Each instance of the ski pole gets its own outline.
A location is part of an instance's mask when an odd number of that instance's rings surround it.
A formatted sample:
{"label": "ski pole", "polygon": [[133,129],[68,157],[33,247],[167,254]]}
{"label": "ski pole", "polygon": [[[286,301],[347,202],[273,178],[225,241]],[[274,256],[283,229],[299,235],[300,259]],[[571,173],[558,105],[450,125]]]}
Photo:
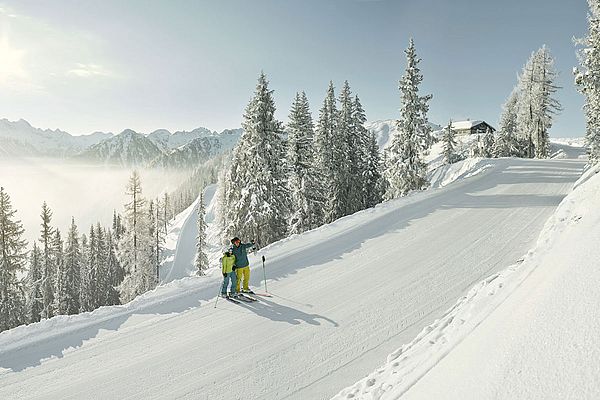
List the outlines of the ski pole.
{"label": "ski pole", "polygon": [[215,309],[217,306],[218,300],[220,296],[222,288],[220,287],[219,286],[219,291],[217,295],[214,307]]}
{"label": "ski pole", "polygon": [[265,287],[265,292],[268,293],[267,286],[266,276],[265,267],[265,257],[263,254],[262,259],[263,274]]}

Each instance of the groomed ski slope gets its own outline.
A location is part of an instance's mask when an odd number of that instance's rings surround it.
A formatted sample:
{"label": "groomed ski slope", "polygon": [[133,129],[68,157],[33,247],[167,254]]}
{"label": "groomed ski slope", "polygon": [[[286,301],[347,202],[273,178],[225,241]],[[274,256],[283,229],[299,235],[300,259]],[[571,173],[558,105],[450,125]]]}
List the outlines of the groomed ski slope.
{"label": "groomed ski slope", "polygon": [[[441,315],[476,282],[516,262],[535,242],[541,228],[580,175],[583,163],[577,160],[497,160],[480,174],[442,188],[418,193],[345,218],[311,232],[284,240],[260,251],[267,257],[268,286],[274,297],[262,299],[259,303],[236,305],[223,301],[213,308],[221,277],[182,279],[162,287],[125,306],[105,308],[76,317],[60,317],[0,334],[0,399],[49,399],[163,399],[167,398],[212,399],[328,399],[382,364],[382,360],[403,343],[409,343],[422,328]],[[251,286],[261,286],[262,272],[256,256],[250,259],[254,267]]]}
{"label": "groomed ski slope", "polygon": [[547,222],[535,246],[520,262],[492,275],[476,285],[441,318],[426,328],[411,342],[389,355],[385,364],[354,385],[343,390],[333,399],[376,400],[404,399],[411,400],[431,399],[464,400],[477,399],[594,400],[600,397],[600,342],[597,334],[600,329],[600,290],[600,270],[597,265],[600,258],[600,212],[597,206],[600,201],[600,166],[586,172],[576,184],[576,188],[563,200],[555,213]]}

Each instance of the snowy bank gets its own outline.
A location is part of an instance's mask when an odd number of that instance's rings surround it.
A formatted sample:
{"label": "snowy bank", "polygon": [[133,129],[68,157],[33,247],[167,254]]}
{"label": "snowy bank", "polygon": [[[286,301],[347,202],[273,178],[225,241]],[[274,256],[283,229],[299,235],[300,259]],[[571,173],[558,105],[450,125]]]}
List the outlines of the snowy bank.
{"label": "snowy bank", "polygon": [[522,260],[478,283],[439,319],[427,327],[412,341],[389,355],[384,365],[354,385],[343,390],[332,399],[354,399],[377,400],[396,399],[401,396],[418,399],[442,398],[446,399],[519,398],[535,399],[596,398],[600,395],[600,343],[597,333],[600,329],[600,291],[600,272],[597,267],[600,251],[597,244],[600,240],[600,211],[596,205],[600,203],[600,181],[599,168],[594,168],[583,175],[546,224],[535,246]]}

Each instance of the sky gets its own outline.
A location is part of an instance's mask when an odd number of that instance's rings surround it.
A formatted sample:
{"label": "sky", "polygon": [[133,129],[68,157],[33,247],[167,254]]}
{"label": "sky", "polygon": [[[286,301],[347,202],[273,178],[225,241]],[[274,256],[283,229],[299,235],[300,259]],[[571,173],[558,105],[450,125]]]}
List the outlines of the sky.
{"label": "sky", "polygon": [[117,133],[127,128],[146,133],[156,129],[189,130],[202,126],[215,130],[239,127],[261,71],[266,73],[276,101],[278,118],[285,122],[296,91],[306,91],[315,121],[330,79],[339,89],[346,79],[361,99],[369,121],[397,118],[400,105],[398,85],[406,64],[404,50],[413,36],[424,78],[420,93],[433,95],[428,119],[441,125],[451,119],[484,119],[496,127],[502,105],[516,83],[517,75],[532,52],[546,44],[555,58],[561,89],[556,95],[565,109],[556,118],[550,135],[558,138],[584,135],[583,98],[573,86],[572,68],[578,65],[573,38],[585,36],[587,4],[586,0],[251,0],[188,1],[182,0],[0,1],[0,118],[24,119],[39,128],[58,128],[77,135],[100,131]]}

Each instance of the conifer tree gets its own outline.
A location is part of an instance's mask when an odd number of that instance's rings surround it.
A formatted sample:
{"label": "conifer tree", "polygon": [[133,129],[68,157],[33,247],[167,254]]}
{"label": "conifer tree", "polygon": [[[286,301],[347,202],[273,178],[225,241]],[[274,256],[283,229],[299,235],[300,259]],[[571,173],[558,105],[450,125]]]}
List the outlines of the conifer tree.
{"label": "conifer tree", "polygon": [[495,157],[507,157],[520,156],[520,151],[517,139],[517,120],[519,92],[518,88],[515,87],[503,106],[502,113],[500,117],[499,133],[493,153]]}
{"label": "conifer tree", "polygon": [[337,114],[337,128],[333,130],[331,139],[332,149],[332,173],[329,183],[331,191],[326,204],[327,220],[332,221],[354,212],[356,208],[353,204],[357,202],[358,193],[351,193],[351,187],[352,173],[357,173],[356,165],[358,156],[355,155],[351,146],[356,144],[356,133],[354,132],[353,107],[353,102],[352,95],[348,81],[345,81],[339,96],[339,110]]}
{"label": "conifer tree", "polygon": [[206,233],[207,226],[205,220],[205,210],[203,193],[201,191],[197,212],[197,231],[198,231],[196,239],[196,252],[195,265],[197,270],[197,274],[201,276],[204,275],[209,266],[208,258],[206,252],[207,250]]}
{"label": "conifer tree", "polygon": [[457,157],[455,150],[457,144],[455,138],[456,132],[452,128],[452,120],[450,120],[445,130],[442,138],[443,146],[443,155],[445,160],[447,164],[451,164],[455,162]]}
{"label": "conifer tree", "polygon": [[368,208],[373,207],[378,204],[383,200],[383,195],[385,192],[384,181],[381,174],[381,160],[379,148],[375,134],[371,133],[369,137],[369,150],[367,154],[365,174],[364,180],[365,184],[363,188],[364,208]]}
{"label": "conifer tree", "polygon": [[24,231],[21,221],[16,219],[16,210],[13,209],[9,195],[5,192],[4,188],[0,186],[0,332],[18,326],[26,321],[25,308],[25,300],[23,286],[18,274],[25,270],[25,265],[27,260],[26,241],[22,238]]}
{"label": "conifer tree", "polygon": [[351,171],[351,177],[352,181],[351,188],[355,187],[356,198],[354,201],[356,205],[353,212],[372,207],[382,201],[380,162],[379,148],[374,133],[370,133],[365,127],[366,115],[358,96],[355,94],[353,108],[353,125],[354,139],[350,149],[355,167],[355,170]]}
{"label": "conifer tree", "polygon": [[489,127],[486,131],[485,135],[483,136],[482,149],[482,156],[486,158],[490,158],[493,157],[494,150],[495,144],[495,137],[493,132]]}
{"label": "conifer tree", "polygon": [[84,233],[81,237],[81,243],[82,255],[80,269],[80,285],[79,300],[80,312],[92,311],[94,309],[92,293],[93,292],[91,274],[90,257],[91,259],[90,251],[91,251],[87,236]]}
{"label": "conifer tree", "polygon": [[[334,162],[334,149],[336,145],[334,141],[337,136],[338,113],[336,104],[334,84],[330,81],[323,105],[319,113],[319,117],[315,134],[315,148],[316,152],[315,163],[324,182],[326,182],[325,189],[325,199],[327,200],[335,195],[332,184],[335,174],[336,166]],[[323,223],[327,223],[332,222],[335,218],[328,206],[324,215]]]}
{"label": "conifer tree", "polygon": [[316,154],[314,148],[314,127],[307,98],[304,92],[297,93],[289,114],[289,122],[287,128],[288,137],[287,144],[288,182],[291,201],[290,233],[300,233],[320,226],[324,219],[324,208],[323,185],[319,174],[320,170],[315,164]]}
{"label": "conifer tree", "polygon": [[588,20],[588,33],[585,37],[576,41],[576,44],[582,47],[578,50],[578,56],[581,68],[575,70],[575,81],[580,92],[585,96],[584,111],[586,119],[586,132],[585,139],[588,150],[588,162],[595,165],[600,159],[600,3],[596,0],[588,0],[589,7]]}
{"label": "conifer tree", "polygon": [[117,288],[123,280],[123,271],[117,257],[115,243],[112,235],[110,231],[106,231],[107,252],[107,265],[108,283],[106,295],[105,305],[115,305],[120,304],[119,293]]}
{"label": "conifer tree", "polygon": [[226,237],[239,236],[255,239],[260,245],[267,245],[286,236],[287,230],[286,218],[289,214],[289,196],[285,182],[284,155],[282,136],[282,124],[274,118],[275,108],[272,91],[268,87],[268,82],[265,75],[261,72],[254,96],[246,108],[242,125],[244,131],[234,151],[230,167],[227,175],[228,189],[224,196],[225,218],[228,223],[224,232]]}
{"label": "conifer tree", "polygon": [[65,245],[63,266],[59,274],[59,280],[57,296],[58,304],[57,309],[59,314],[64,314],[68,315],[77,314],[80,308],[79,303],[80,280],[82,256],[78,230],[73,217],[72,219]]}
{"label": "conifer tree", "polygon": [[40,321],[44,310],[44,305],[42,289],[43,275],[43,268],[42,253],[36,243],[35,241],[30,255],[29,268],[27,278],[27,287],[26,308],[28,321],[32,323]]}
{"label": "conifer tree", "polygon": [[60,232],[58,228],[56,228],[53,235],[51,245],[51,252],[52,264],[55,269],[55,276],[53,292],[54,294],[54,301],[53,308],[56,316],[62,313],[59,312],[59,303],[60,301],[59,296],[61,281],[61,276],[63,272],[64,264],[64,243],[61,236]]}
{"label": "conifer tree", "polygon": [[399,86],[401,93],[401,101],[400,118],[397,122],[398,132],[392,139],[390,145],[386,150],[386,164],[384,174],[388,182],[386,198],[390,199],[404,195],[413,190],[419,190],[425,188],[427,184],[427,167],[423,159],[424,155],[428,152],[433,140],[430,127],[428,123],[427,114],[429,108],[428,103],[431,99],[432,95],[419,96],[419,86],[422,82],[423,77],[418,66],[419,61],[412,38],[408,48],[405,52],[407,57],[407,66],[405,74],[400,81]]}
{"label": "conifer tree", "polygon": [[125,232],[119,244],[119,259],[126,273],[120,288],[122,303],[129,302],[138,295],[154,288],[156,284],[155,264],[151,261],[152,238],[150,234],[148,215],[148,210],[146,206],[146,201],[142,196],[141,180],[138,172],[134,170],[127,186],[126,193],[131,200],[125,205],[124,221],[125,225]]}
{"label": "conifer tree", "polygon": [[41,319],[51,318],[54,314],[54,296],[56,281],[56,266],[53,261],[52,248],[52,239],[54,231],[51,225],[52,212],[44,201],[42,208],[41,219],[42,217],[40,240],[42,257],[41,261],[42,265],[42,276],[41,287],[43,307],[41,315]]}
{"label": "conifer tree", "polygon": [[553,96],[559,87],[554,84],[557,74],[554,68],[554,61],[547,48],[545,46],[533,53],[524,67],[519,79],[519,93],[517,123],[517,128],[521,137],[527,144],[526,157],[547,158],[549,149],[549,137],[548,130],[552,127],[553,116],[561,110],[561,105]]}

